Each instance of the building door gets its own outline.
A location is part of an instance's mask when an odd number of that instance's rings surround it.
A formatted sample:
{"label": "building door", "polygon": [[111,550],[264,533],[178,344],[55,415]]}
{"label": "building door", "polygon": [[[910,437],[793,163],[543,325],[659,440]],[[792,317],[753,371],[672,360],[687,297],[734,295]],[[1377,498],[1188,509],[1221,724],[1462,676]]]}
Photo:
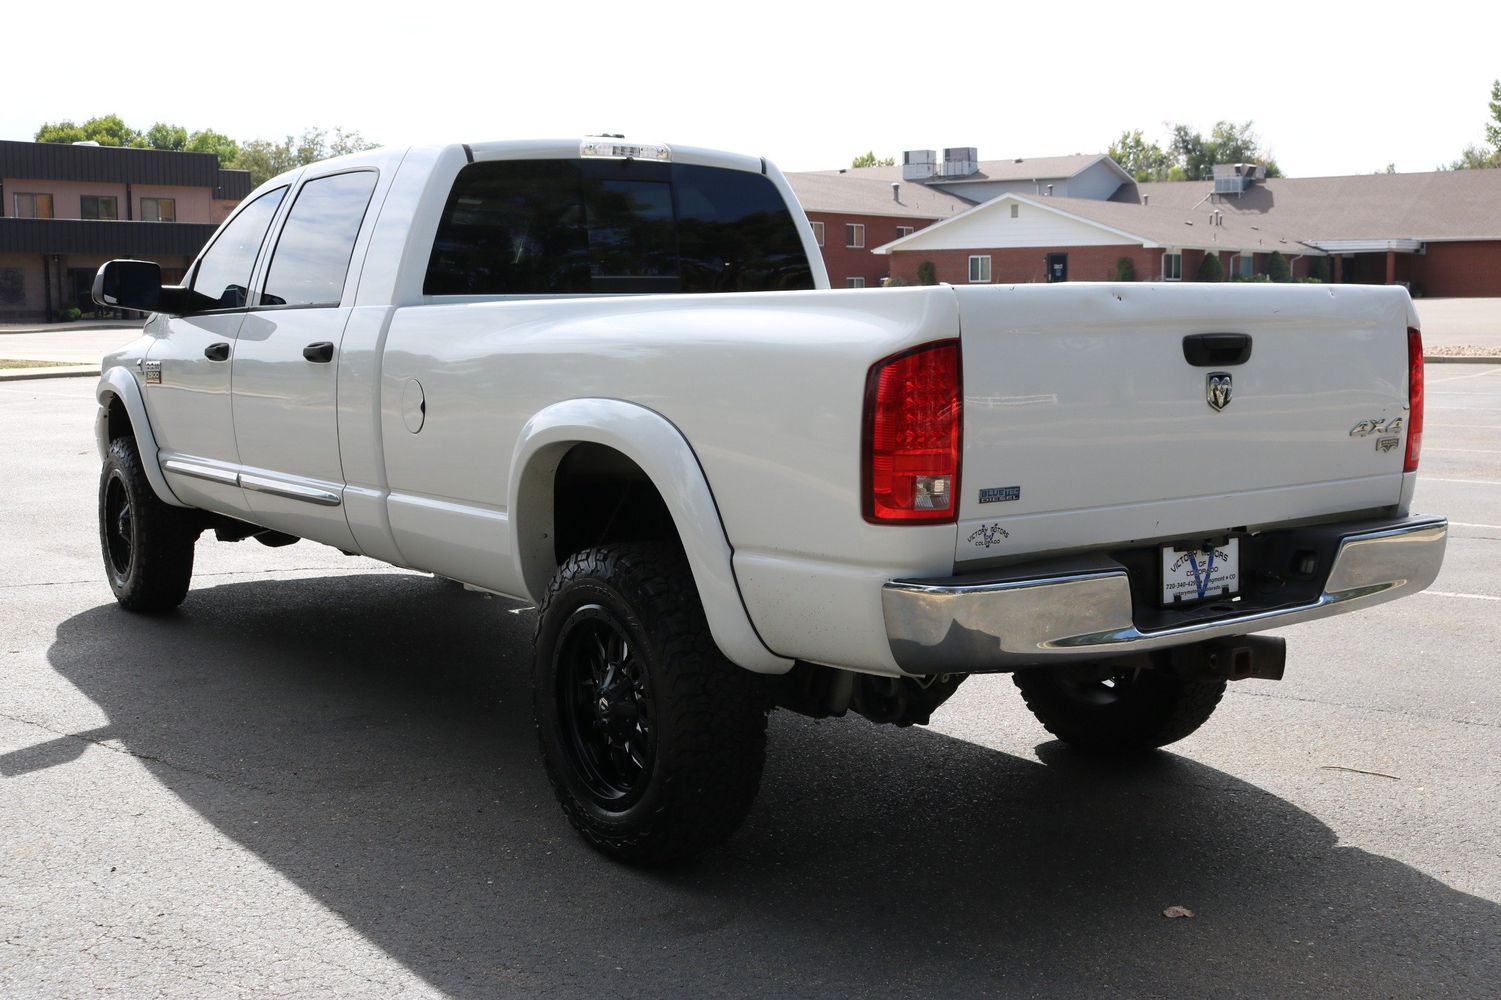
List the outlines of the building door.
{"label": "building door", "polygon": [[1062,282],[1067,280],[1067,253],[1049,253],[1046,258],[1047,276],[1047,282]]}
{"label": "building door", "polygon": [[97,270],[89,268],[67,268],[67,297],[63,306],[64,310],[70,307],[78,308],[81,313],[92,313],[101,308],[94,304],[91,297],[93,280]]}

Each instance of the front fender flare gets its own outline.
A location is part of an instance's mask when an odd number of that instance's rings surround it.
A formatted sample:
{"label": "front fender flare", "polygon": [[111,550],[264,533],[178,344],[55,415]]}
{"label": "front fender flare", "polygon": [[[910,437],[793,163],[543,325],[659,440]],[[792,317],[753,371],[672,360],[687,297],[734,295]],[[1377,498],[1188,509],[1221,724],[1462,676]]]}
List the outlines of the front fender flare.
{"label": "front fender flare", "polygon": [[176,507],[189,507],[174,495],[160,467],[157,444],[152,431],[139,384],[129,370],[121,366],[114,366],[103,372],[96,388],[96,398],[101,408],[95,424],[96,443],[101,459],[108,453],[109,441],[107,413],[112,396],[119,399],[126,409],[146,476],[154,492],[163,502]]}
{"label": "front fender flare", "polygon": [[707,479],[689,443],[675,425],[656,412],[633,403],[609,399],[575,399],[554,404],[532,417],[522,429],[513,457],[508,492],[515,570],[533,600],[539,603],[556,568],[553,500],[556,469],[569,449],[583,442],[614,448],[642,469],[662,496],[683,545],[713,638],[723,653],[736,664],[759,673],[780,674],[789,670],[793,662],[771,652],[757,635],[744,606],[734,574],[731,549]]}

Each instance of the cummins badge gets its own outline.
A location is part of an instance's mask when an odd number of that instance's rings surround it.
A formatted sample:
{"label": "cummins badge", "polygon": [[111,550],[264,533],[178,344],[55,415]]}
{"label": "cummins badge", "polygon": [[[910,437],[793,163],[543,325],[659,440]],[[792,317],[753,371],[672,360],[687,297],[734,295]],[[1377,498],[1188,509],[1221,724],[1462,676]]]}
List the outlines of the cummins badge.
{"label": "cummins badge", "polygon": [[1206,393],[1207,401],[1211,408],[1217,411],[1225,409],[1231,401],[1232,395],[1232,375],[1223,371],[1208,374],[1206,384]]}

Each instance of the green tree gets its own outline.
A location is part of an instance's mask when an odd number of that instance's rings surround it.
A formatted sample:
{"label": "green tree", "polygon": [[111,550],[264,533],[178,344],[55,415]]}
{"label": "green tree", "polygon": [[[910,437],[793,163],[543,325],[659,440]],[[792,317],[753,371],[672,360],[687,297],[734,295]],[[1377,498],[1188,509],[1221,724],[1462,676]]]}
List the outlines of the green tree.
{"label": "green tree", "polygon": [[1134,262],[1132,258],[1123,256],[1119,258],[1116,263],[1115,274],[1115,280],[1121,282],[1132,282],[1136,280],[1135,273]]}
{"label": "green tree", "polygon": [[96,142],[102,146],[125,146],[140,145],[144,141],[139,133],[129,127],[118,115],[111,114],[92,118],[78,125],[67,119],[56,123],[43,123],[34,137],[35,142],[57,143]]}
{"label": "green tree", "polygon": [[194,132],[188,136],[184,149],[189,152],[212,153],[217,157],[221,166],[228,166],[239,154],[239,144],[227,136],[209,129],[205,129]]}
{"label": "green tree", "polygon": [[854,168],[895,166],[895,157],[888,157],[880,158],[871,150],[854,158],[851,165]]}
{"label": "green tree", "polygon": [[186,146],[188,139],[188,132],[184,127],[157,122],[149,129],[142,133],[142,137],[149,148],[161,150],[183,150]]}
{"label": "green tree", "polygon": [[1217,255],[1210,253],[1205,253],[1195,278],[1199,282],[1218,282],[1223,281],[1224,277],[1223,267]]}
{"label": "green tree", "polygon": [[371,148],[378,144],[366,140],[358,131],[347,132],[337,127],[332,133],[318,128],[308,128],[299,136],[286,136],[280,143],[262,139],[251,140],[241,143],[237,154],[228,166],[250,171],[252,186],[256,186],[282,172],[331,157]]}
{"label": "green tree", "polygon": [[1486,141],[1494,148],[1501,151],[1501,78],[1494,81],[1491,89],[1490,100],[1488,104],[1492,120],[1485,125]]}
{"label": "green tree", "polygon": [[1459,158],[1441,169],[1455,170],[1482,169],[1501,167],[1501,150],[1495,150],[1485,146],[1471,144],[1464,149]]}
{"label": "green tree", "polygon": [[937,283],[935,263],[930,260],[925,260],[919,263],[916,272],[916,277],[918,285],[936,285]]}
{"label": "green tree", "polygon": [[1168,180],[1173,164],[1172,158],[1158,143],[1145,141],[1141,129],[1122,131],[1120,137],[1107,149],[1107,154],[1128,173],[1141,182]]}
{"label": "green tree", "polygon": [[1273,251],[1268,261],[1267,274],[1273,282],[1285,283],[1291,280],[1291,267],[1285,256],[1279,251]]}
{"label": "green tree", "polygon": [[1251,120],[1239,123],[1223,120],[1216,123],[1207,137],[1192,126],[1180,123],[1170,123],[1166,147],[1145,140],[1140,130],[1125,131],[1109,148],[1109,154],[1139,181],[1184,180],[1210,180],[1214,164],[1255,163],[1263,165],[1267,177],[1282,177],[1279,165],[1262,147]]}

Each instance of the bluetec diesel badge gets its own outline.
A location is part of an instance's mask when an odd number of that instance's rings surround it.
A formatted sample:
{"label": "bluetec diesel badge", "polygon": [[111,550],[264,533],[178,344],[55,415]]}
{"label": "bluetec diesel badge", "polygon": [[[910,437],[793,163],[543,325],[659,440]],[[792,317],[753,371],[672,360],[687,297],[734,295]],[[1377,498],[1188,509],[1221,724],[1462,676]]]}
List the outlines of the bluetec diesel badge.
{"label": "bluetec diesel badge", "polygon": [[998,488],[982,488],[979,492],[979,503],[986,503],[1016,501],[1020,499],[1020,485]]}

